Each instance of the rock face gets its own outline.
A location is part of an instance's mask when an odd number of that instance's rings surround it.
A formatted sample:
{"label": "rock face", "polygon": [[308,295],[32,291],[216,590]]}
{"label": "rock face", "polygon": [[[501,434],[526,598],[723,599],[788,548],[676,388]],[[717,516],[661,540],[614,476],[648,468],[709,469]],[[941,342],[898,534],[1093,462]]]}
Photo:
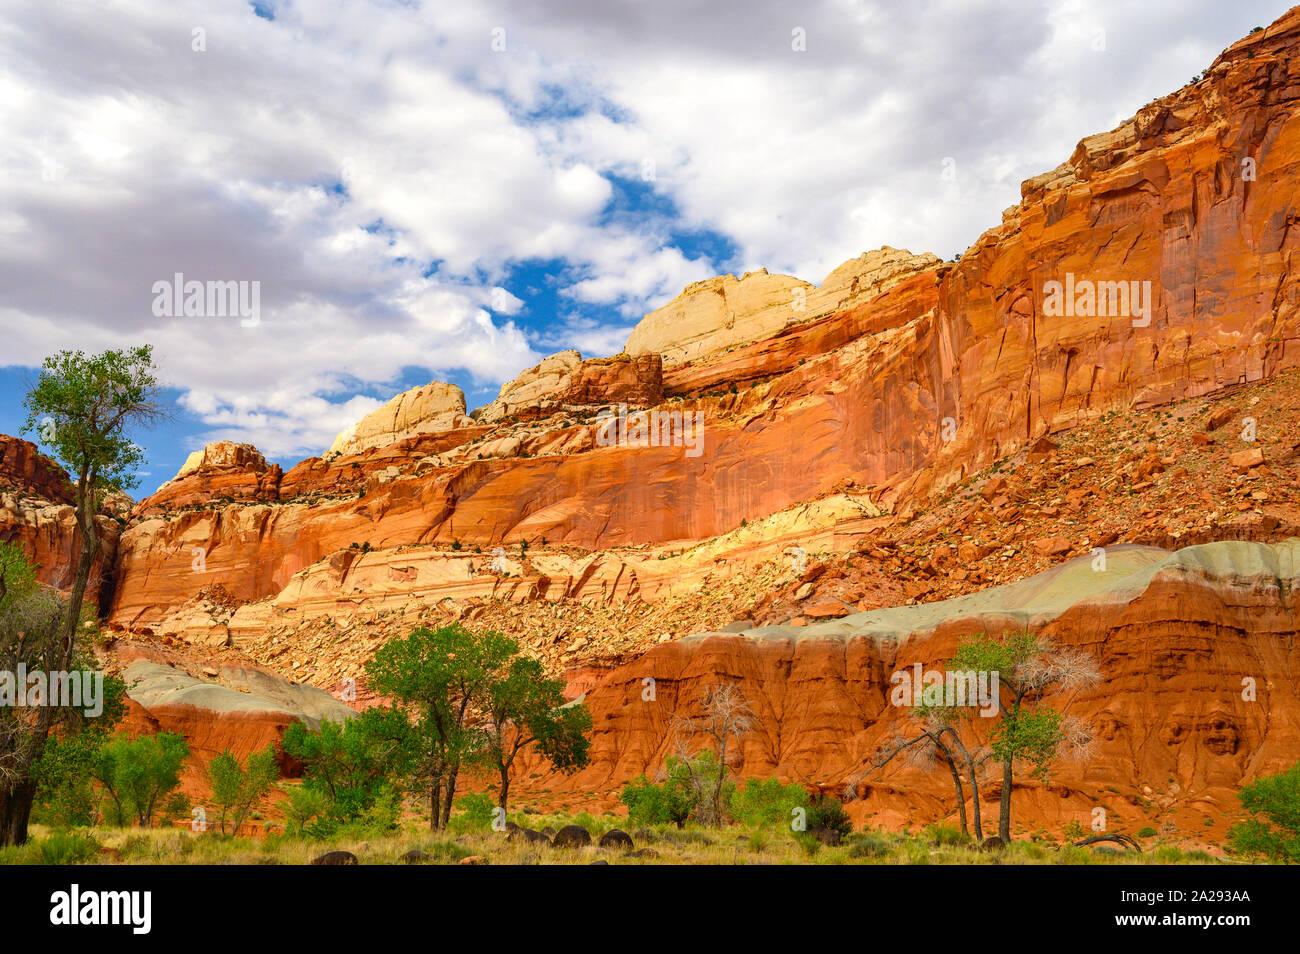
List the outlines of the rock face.
{"label": "rock face", "polygon": [[649,354],[634,358],[624,354],[605,359],[582,360],[579,351],[569,350],[549,356],[502,387],[497,399],[472,415],[477,421],[494,423],[511,416],[536,419],[562,409],[575,409],[598,405],[626,403],[634,407],[654,406],[664,400],[662,362],[658,354]]}
{"label": "rock face", "polygon": [[207,504],[217,501],[250,503],[277,499],[282,470],[278,465],[269,465],[262,454],[251,444],[221,441],[208,444],[203,449],[191,453],[175,477],[163,485],[136,510],[136,516],[182,507]]}
{"label": "rock face", "polygon": [[202,469],[233,468],[258,473],[268,471],[268,466],[262,454],[252,444],[220,441],[207,444],[204,448],[189,455],[174,479],[179,479],[191,473]]}
{"label": "rock face", "polygon": [[435,381],[427,385],[401,393],[338,435],[329,449],[330,454],[352,454],[422,434],[449,430],[472,423],[467,416],[464,394],[458,386]]}
{"label": "rock face", "polygon": [[[268,672],[245,665],[219,664],[196,676],[189,670],[196,668],[173,653],[145,647],[129,646],[115,661],[123,666],[122,675],[128,687],[128,711],[122,727],[130,735],[162,731],[183,734],[190,744],[185,783],[189,791],[203,788],[203,765],[228,748],[240,759],[279,741],[288,725],[299,720],[314,728],[324,719],[340,722],[354,714],[353,710],[321,689],[291,683]],[[281,752],[281,771],[292,773],[295,769]]]}
{"label": "rock face", "polygon": [[625,349],[630,355],[661,354],[666,368],[712,356],[716,353],[774,336],[784,328],[843,309],[877,295],[908,276],[935,267],[941,262],[934,254],[914,255],[908,251],[885,247],[846,262],[832,271],[819,287],[790,276],[769,274],[764,268],[737,278],[729,274],[690,284],[678,297],[645,317],[631,332]]}
{"label": "rock face", "polygon": [[[63,589],[70,589],[81,550],[80,536],[75,517],[75,490],[62,470],[55,462],[41,454],[34,443],[0,434],[0,542],[18,543],[36,566],[38,581]],[[100,598],[106,579],[111,572],[122,527],[115,515],[120,505],[129,509],[130,501],[117,495],[105,505],[95,522],[102,552],[92,566],[87,595],[88,604],[93,606]]]}
{"label": "rock face", "polygon": [[[1293,764],[1300,741],[1300,692],[1291,676],[1299,662],[1296,585],[1300,576],[1300,539],[1278,544],[1216,543],[1170,553],[1150,547],[1111,547],[1105,572],[1097,572],[1090,557],[1080,558],[1026,580],[951,601],[878,610],[802,627],[770,626],[735,634],[704,634],[663,645],[611,673],[583,697],[593,715],[592,766],[571,777],[547,772],[535,785],[571,791],[611,791],[645,771],[653,776],[671,750],[670,713],[696,715],[707,686],[735,681],[754,710],[759,728],[735,747],[734,773],[802,781],[850,798],[851,812],[876,824],[955,811],[947,772],[926,772],[900,759],[879,771],[869,761],[881,745],[916,722],[910,706],[891,704],[894,674],[942,668],[963,638],[1030,628],[1060,644],[1082,650],[1099,662],[1103,682],[1096,688],[1048,698],[1092,727],[1096,742],[1087,763],[1057,762],[1049,784],[1017,778],[1015,809],[1024,825],[1086,821],[1093,806],[1104,806],[1112,824],[1143,824],[1163,811],[1177,809],[1188,828],[1237,808],[1234,793],[1243,783]],[[999,784],[990,778],[983,789],[985,818],[995,815]],[[988,736],[982,719],[972,719],[968,745]],[[645,678],[654,679],[655,698],[645,701]]]}

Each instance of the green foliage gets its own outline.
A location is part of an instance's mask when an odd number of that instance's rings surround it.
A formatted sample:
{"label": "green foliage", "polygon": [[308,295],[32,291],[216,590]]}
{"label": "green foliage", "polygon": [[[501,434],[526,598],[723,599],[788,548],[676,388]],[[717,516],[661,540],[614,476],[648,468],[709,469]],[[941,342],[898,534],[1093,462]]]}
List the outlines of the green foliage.
{"label": "green foliage", "polygon": [[25,399],[27,415],[23,431],[37,433],[41,441],[75,478],[88,478],[93,488],[112,487],[125,490],[136,486],[135,470],[145,461],[141,448],[126,436],[126,426],[153,420],[160,414],[155,405],[160,383],[154,373],[151,345],[87,356],[82,351],[64,351],[45,359],[37,382]]}
{"label": "green foliage", "polygon": [[285,753],[304,764],[303,781],[293,792],[287,817],[290,828],[315,837],[327,837],[342,825],[364,819],[383,820],[384,811],[375,812],[380,802],[398,793],[394,780],[401,775],[408,761],[409,727],[403,713],[393,708],[373,707],[342,723],[326,720],[314,731],[297,721],[286,728],[282,742]]}
{"label": "green foliage", "polygon": [[1156,830],[1149,826],[1145,826],[1137,832],[1137,837],[1146,838],[1154,837],[1158,834]]}
{"label": "green foliage", "polygon": [[85,833],[55,831],[39,841],[38,846],[41,856],[41,864],[48,865],[84,864],[96,859],[101,845],[89,834]]}
{"label": "green foliage", "polygon": [[495,806],[491,797],[485,793],[469,793],[456,800],[455,806],[461,813],[462,824],[465,830],[477,830],[481,831],[490,828]]}
{"label": "green foliage", "polygon": [[1229,844],[1233,852],[1246,856],[1287,863],[1300,863],[1300,762],[1283,772],[1259,778],[1238,793],[1239,801],[1253,817],[1232,827],[1228,834]]}
{"label": "green foliage", "polygon": [[839,832],[842,837],[852,833],[852,821],[839,799],[830,796],[822,795],[813,799],[808,811],[806,821],[808,831],[821,828]]}
{"label": "green foliage", "polygon": [[728,812],[733,820],[747,827],[790,826],[794,808],[808,808],[810,803],[809,795],[805,787],[796,783],[782,784],[776,777],[762,780],[749,778],[733,792]]}
{"label": "green foliage", "polygon": [[958,828],[937,823],[932,823],[923,829],[923,836],[933,843],[942,846],[950,846],[966,844],[969,840]]}
{"label": "green foliage", "polygon": [[526,745],[533,744],[554,767],[567,773],[587,765],[590,742],[587,737],[591,727],[590,715],[585,705],[564,703],[562,680],[546,679],[544,667],[538,660],[518,656],[518,645],[511,639],[508,649],[512,656],[502,669],[490,673],[484,681],[480,705],[488,721],[483,740],[483,753],[487,762],[495,767],[502,779],[501,804],[505,807],[509,779],[516,756]]}
{"label": "green foliage", "polygon": [[6,542],[0,544],[0,613],[31,594],[37,587],[35,570],[18,544]]}
{"label": "green foliage", "polygon": [[[717,776],[717,757],[711,750],[704,750],[692,758],[667,757],[663,780],[656,784],[643,775],[626,784],[619,798],[628,809],[630,821],[645,825],[674,823],[680,829],[692,818],[698,819],[709,795],[711,780]],[[723,804],[729,804],[734,795],[734,785],[729,783],[724,787]]]}
{"label": "green foliage", "polygon": [[220,833],[225,834],[228,819],[233,833],[237,833],[247,817],[268,795],[272,784],[280,775],[274,747],[269,746],[262,751],[251,753],[243,765],[228,748],[209,762],[207,772],[212,789],[212,799],[218,810],[218,825]]}
{"label": "green foliage", "polygon": [[1034,775],[1042,776],[1056,752],[1062,736],[1062,715],[1055,710],[1045,707],[1032,710],[1016,709],[999,721],[990,739],[990,749],[1001,762],[1014,758],[1032,762]]}
{"label": "green foliage", "polygon": [[104,746],[93,761],[92,772],[111,800],[108,820],[120,825],[132,820],[140,826],[149,826],[169,795],[178,787],[183,763],[189,752],[189,747],[183,735],[159,732],[155,735],[143,735],[134,739],[116,738]]}

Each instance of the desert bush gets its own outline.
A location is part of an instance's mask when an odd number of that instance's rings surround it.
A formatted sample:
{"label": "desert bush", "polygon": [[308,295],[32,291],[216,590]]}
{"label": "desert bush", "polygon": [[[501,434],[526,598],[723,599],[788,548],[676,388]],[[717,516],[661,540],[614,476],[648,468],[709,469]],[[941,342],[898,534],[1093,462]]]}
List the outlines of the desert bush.
{"label": "desert bush", "polygon": [[1232,827],[1228,833],[1230,849],[1236,854],[1288,863],[1300,862],[1300,762],[1284,772],[1259,778],[1238,793],[1239,800],[1252,817]]}
{"label": "desert bush", "polygon": [[794,808],[809,808],[809,796],[807,790],[797,783],[783,784],[775,778],[760,780],[751,778],[735,789],[730,802],[729,812],[733,820],[748,827],[789,826]]}

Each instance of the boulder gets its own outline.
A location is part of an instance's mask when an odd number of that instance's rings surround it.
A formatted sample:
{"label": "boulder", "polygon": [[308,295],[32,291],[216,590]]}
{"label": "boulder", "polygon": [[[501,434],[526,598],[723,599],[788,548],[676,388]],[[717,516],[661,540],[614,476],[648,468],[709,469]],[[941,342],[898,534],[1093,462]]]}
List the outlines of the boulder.
{"label": "boulder", "polygon": [[629,850],[634,847],[633,839],[626,832],[619,829],[611,829],[602,835],[598,842],[599,847],[610,849]]}
{"label": "boulder", "polygon": [[557,832],[552,841],[553,846],[557,848],[573,849],[585,847],[591,845],[592,841],[590,834],[586,829],[578,825],[566,825]]}

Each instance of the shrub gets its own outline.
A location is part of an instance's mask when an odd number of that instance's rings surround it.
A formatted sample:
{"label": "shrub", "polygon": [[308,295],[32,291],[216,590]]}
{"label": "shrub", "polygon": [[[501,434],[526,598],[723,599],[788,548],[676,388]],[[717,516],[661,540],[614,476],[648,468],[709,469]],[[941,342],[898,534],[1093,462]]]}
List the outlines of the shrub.
{"label": "shrub", "polygon": [[1158,834],[1156,830],[1149,826],[1145,826],[1137,832],[1137,837],[1144,838],[1149,838],[1154,837]]}
{"label": "shrub", "polygon": [[462,796],[455,801],[455,807],[462,813],[454,819],[457,828],[463,830],[487,830],[491,825],[495,804],[491,796],[485,793],[471,793]]}
{"label": "shrub", "polygon": [[72,832],[55,832],[37,842],[42,864],[47,865],[81,864],[88,863],[97,856],[101,845],[89,834]]}
{"label": "shrub", "polygon": [[809,830],[821,828],[839,832],[842,837],[852,832],[852,822],[840,801],[833,797],[822,795],[815,798],[809,808],[807,818],[807,826]]}
{"label": "shrub", "polygon": [[1288,863],[1300,862],[1300,762],[1285,771],[1258,779],[1238,792],[1239,801],[1253,817],[1232,827],[1228,833],[1229,845],[1234,853]]}
{"label": "shrub", "polygon": [[934,823],[927,826],[923,831],[924,836],[931,842],[940,846],[963,845],[969,840],[963,835],[959,829],[938,823]]}
{"label": "shrub", "polygon": [[761,780],[749,778],[732,795],[729,812],[734,821],[749,827],[760,827],[776,825],[789,826],[794,808],[809,808],[809,796],[805,788],[797,783],[783,784],[775,778]]}

